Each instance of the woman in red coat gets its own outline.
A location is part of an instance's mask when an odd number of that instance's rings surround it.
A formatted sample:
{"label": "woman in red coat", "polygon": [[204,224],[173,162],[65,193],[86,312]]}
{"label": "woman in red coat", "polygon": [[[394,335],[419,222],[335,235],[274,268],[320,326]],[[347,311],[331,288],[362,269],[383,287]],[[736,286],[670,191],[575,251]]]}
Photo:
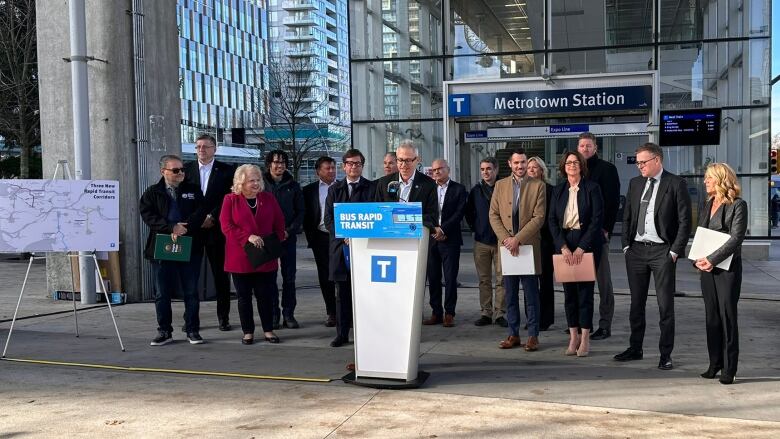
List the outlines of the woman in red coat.
{"label": "woman in red coat", "polygon": [[244,247],[247,242],[259,247],[263,246],[263,237],[275,232],[281,242],[284,238],[285,223],[282,212],[273,195],[263,191],[263,181],[261,171],[256,165],[245,164],[236,169],[233,180],[232,193],[225,195],[220,215],[221,228],[226,238],[225,259],[225,271],[231,273],[238,297],[238,309],[243,333],[242,344],[250,344],[254,343],[254,325],[252,305],[252,296],[255,296],[265,339],[272,343],[279,343],[279,338],[273,333],[273,309],[272,300],[278,293],[276,281],[278,262],[276,258],[254,269],[245,252]]}

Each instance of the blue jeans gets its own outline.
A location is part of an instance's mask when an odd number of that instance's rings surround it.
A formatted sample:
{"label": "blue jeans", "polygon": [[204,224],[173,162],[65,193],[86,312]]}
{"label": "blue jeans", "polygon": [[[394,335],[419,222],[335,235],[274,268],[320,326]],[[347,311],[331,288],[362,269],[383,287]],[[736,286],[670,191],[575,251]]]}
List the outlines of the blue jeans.
{"label": "blue jeans", "polygon": [[520,282],[522,283],[527,314],[528,336],[539,336],[539,318],[540,314],[539,297],[539,280],[537,275],[504,275],[503,279],[506,298],[506,316],[508,323],[509,335],[515,336],[519,336],[520,322],[519,291]]}
{"label": "blue jeans", "polygon": [[197,284],[200,272],[202,253],[193,249],[190,261],[182,262],[155,260],[151,261],[155,285],[155,307],[159,331],[173,333],[172,321],[171,300],[173,291],[180,287],[185,306],[185,328],[187,333],[199,332],[199,299],[197,289]]}
{"label": "blue jeans", "polygon": [[[282,252],[280,258],[280,269],[282,277],[282,288],[281,315],[285,318],[294,317],[294,312],[297,304],[295,283],[296,271],[296,253],[297,235],[291,233],[286,241],[282,242]],[[273,313],[275,321],[279,318],[280,314],[278,293],[273,296]]]}

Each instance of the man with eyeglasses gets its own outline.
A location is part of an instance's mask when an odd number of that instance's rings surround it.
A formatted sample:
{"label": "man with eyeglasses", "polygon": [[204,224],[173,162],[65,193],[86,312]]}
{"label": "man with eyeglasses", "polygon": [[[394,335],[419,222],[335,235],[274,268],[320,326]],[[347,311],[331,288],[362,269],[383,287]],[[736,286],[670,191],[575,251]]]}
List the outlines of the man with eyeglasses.
{"label": "man with eyeglasses", "polygon": [[617,169],[614,164],[600,158],[597,153],[598,148],[595,136],[589,132],[584,132],[579,135],[577,151],[586,159],[589,179],[599,185],[604,201],[604,213],[602,231],[604,238],[597,274],[597,280],[599,292],[599,328],[591,335],[591,340],[602,340],[611,337],[611,327],[614,311],[614,295],[609,262],[609,243],[617,217],[620,195],[620,181]]}
{"label": "man with eyeglasses", "polygon": [[[467,195],[465,187],[449,178],[449,167],[447,161],[441,158],[432,161],[431,170],[436,186],[439,213],[438,220],[439,226],[435,227],[429,246],[427,266],[427,274],[429,287],[430,305],[432,309],[432,317],[423,321],[423,324],[435,324],[443,320],[443,327],[454,327],[454,319],[457,300],[457,290],[460,254],[461,247],[463,243],[460,224],[463,218]],[[444,276],[444,302],[442,306],[442,271]]]}
{"label": "man with eyeglasses", "polygon": [[[172,341],[172,321],[171,298],[175,289],[181,286],[185,307],[185,330],[189,344],[202,344],[203,340],[199,333],[199,299],[197,289],[202,254],[201,239],[199,231],[207,213],[205,208],[202,194],[198,186],[184,181],[185,169],[180,158],[175,155],[164,155],[159,160],[161,177],[158,182],[146,189],[140,200],[139,207],[141,218],[150,230],[143,255],[151,261],[155,285],[155,307],[158,325],[158,335],[151,342],[152,346],[166,345]],[[191,236],[193,240],[190,260],[185,262],[158,260],[154,259],[156,234],[170,235],[174,241],[181,236]]]}
{"label": "man with eyeglasses", "polygon": [[184,167],[186,171],[184,181],[199,186],[204,196],[204,204],[207,214],[201,226],[201,233],[206,257],[209,262],[214,280],[214,286],[216,291],[218,324],[220,331],[228,331],[232,328],[229,321],[230,307],[230,290],[231,284],[228,275],[224,270],[225,250],[225,239],[218,221],[224,197],[231,189],[235,170],[233,166],[215,159],[217,148],[216,139],[208,134],[202,134],[197,137],[195,145],[197,160],[186,163]]}
{"label": "man with eyeglasses", "polygon": [[344,179],[336,182],[329,188],[325,204],[324,223],[330,237],[329,258],[329,280],[336,282],[336,331],[337,335],[330,343],[330,347],[339,347],[349,342],[349,333],[352,326],[352,296],[350,274],[350,269],[345,257],[345,246],[349,246],[348,239],[336,238],[334,222],[334,203],[371,202],[374,196],[372,183],[362,176],[365,159],[362,153],[356,149],[349,149],[342,157],[343,169],[346,175]]}
{"label": "man with eyeglasses", "polygon": [[263,175],[265,186],[265,191],[270,192],[274,195],[285,217],[285,239],[282,244],[282,252],[280,260],[282,279],[282,310],[279,309],[279,297],[274,297],[273,307],[274,313],[274,329],[281,329],[280,318],[283,318],[283,327],[295,329],[301,327],[293,315],[297,304],[295,284],[296,270],[296,253],[297,235],[301,230],[305,208],[302,190],[300,185],[288,171],[289,159],[287,152],[280,150],[273,150],[267,154],[265,160],[266,170]]}
{"label": "man with eyeglasses", "polygon": [[632,179],[629,184],[624,211],[622,245],[625,256],[628,282],[631,293],[630,320],[631,331],[629,348],[614,357],[616,361],[642,360],[643,356],[642,347],[646,324],[645,316],[650,276],[654,277],[656,296],[659,308],[660,337],[659,342],[660,358],[658,369],[670,371],[673,367],[671,355],[673,349],[675,332],[674,305],[676,262],[684,253],[690,232],[691,206],[686,180],[663,169],[663,150],[655,143],[645,143],[636,150],[636,163],[641,175]]}

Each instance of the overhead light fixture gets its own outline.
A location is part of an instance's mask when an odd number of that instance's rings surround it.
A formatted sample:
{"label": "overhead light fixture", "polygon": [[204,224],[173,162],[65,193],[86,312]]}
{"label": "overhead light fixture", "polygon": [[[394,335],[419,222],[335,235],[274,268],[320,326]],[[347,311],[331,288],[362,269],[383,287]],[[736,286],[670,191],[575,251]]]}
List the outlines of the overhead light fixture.
{"label": "overhead light fixture", "polygon": [[516,3],[506,4],[505,7],[517,7],[524,6],[527,4],[524,2],[520,3]]}

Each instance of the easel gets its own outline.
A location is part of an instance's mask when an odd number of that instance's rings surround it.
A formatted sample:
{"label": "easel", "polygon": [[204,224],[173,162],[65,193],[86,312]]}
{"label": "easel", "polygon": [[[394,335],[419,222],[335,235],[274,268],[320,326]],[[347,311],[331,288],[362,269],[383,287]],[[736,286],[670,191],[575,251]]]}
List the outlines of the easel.
{"label": "easel", "polygon": [[[111,301],[108,295],[107,289],[99,268],[96,251],[84,254],[80,254],[77,252],[68,252],[68,258],[78,258],[79,262],[83,259],[90,259],[93,261],[96,275],[100,280],[100,286],[108,307],[122,352],[126,352],[122,341],[111,305]],[[9,331],[2,354],[1,358],[5,358],[7,350],[17,317],[19,309],[29,276],[30,270],[35,259],[45,259],[45,256],[37,256],[33,253],[30,258],[25,276]],[[71,273],[72,295],[73,311],[76,337],[79,337],[79,333],[76,301],[75,276],[73,269],[73,265],[71,263]],[[56,166],[51,181],[56,178],[58,170],[62,170],[63,176],[67,176],[68,181],[72,179],[71,173],[67,160],[59,160]]]}

